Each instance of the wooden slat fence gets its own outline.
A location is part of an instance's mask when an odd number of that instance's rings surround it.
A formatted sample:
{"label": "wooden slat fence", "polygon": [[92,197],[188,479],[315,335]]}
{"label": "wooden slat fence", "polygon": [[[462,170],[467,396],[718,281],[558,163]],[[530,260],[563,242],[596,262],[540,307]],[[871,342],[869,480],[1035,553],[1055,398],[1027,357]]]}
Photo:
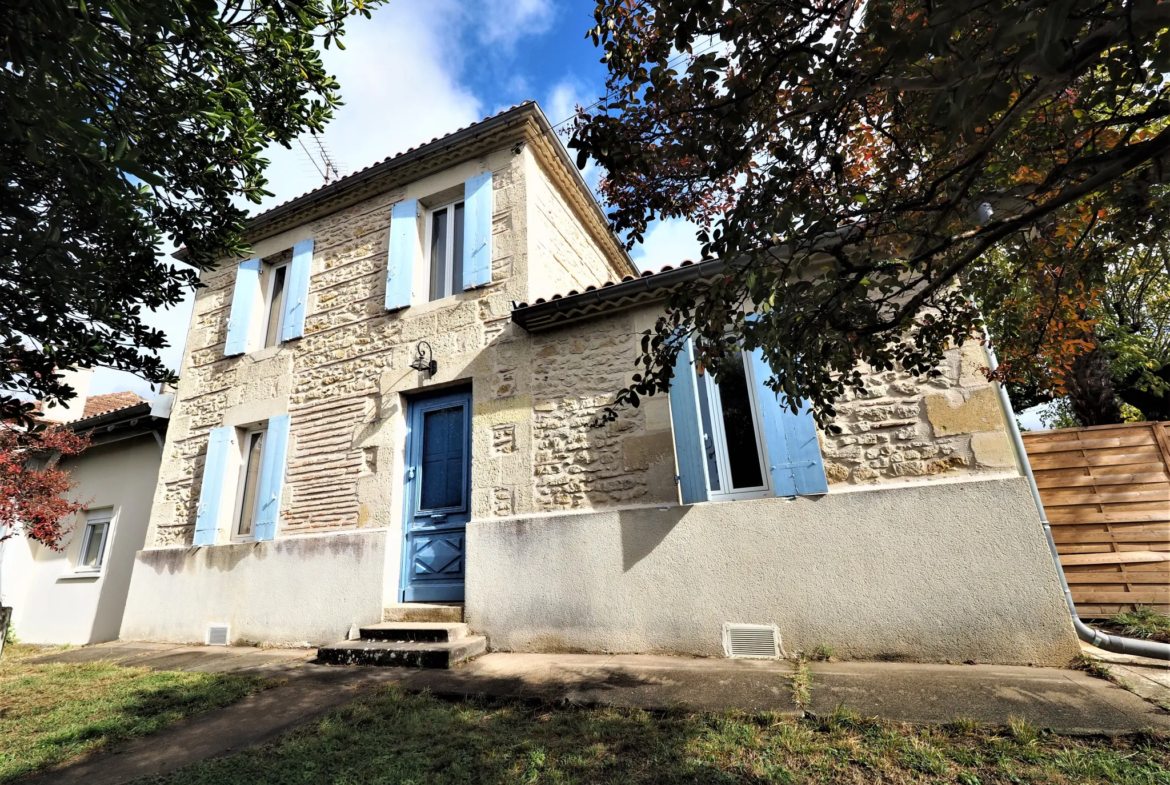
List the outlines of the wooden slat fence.
{"label": "wooden slat fence", "polygon": [[1170,422],[1158,422],[1023,433],[1024,442],[1078,613],[1085,618],[1109,616],[1142,604],[1170,613]]}

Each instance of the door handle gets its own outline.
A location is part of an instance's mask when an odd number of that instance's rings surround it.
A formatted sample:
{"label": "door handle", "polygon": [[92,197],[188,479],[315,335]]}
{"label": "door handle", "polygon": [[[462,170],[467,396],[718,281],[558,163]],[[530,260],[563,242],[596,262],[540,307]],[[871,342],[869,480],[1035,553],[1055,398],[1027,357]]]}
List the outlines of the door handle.
{"label": "door handle", "polygon": [[432,520],[444,520],[447,518],[447,514],[433,514],[429,516]]}

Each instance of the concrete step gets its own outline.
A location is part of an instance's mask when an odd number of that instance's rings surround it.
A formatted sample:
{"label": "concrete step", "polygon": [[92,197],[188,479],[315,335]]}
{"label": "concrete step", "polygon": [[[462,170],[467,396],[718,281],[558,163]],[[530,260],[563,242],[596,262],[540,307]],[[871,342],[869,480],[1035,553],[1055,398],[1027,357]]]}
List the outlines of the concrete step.
{"label": "concrete step", "polygon": [[412,622],[385,622],[360,628],[360,639],[370,641],[431,642],[449,642],[468,636],[468,627],[464,623]]}
{"label": "concrete step", "polygon": [[463,603],[397,603],[384,607],[382,622],[424,622],[447,623],[460,623],[464,621]]}
{"label": "concrete step", "polygon": [[486,638],[482,636],[466,636],[447,642],[347,641],[319,648],[318,653],[318,662],[330,665],[361,665],[443,669],[448,669],[479,655],[486,651]]}

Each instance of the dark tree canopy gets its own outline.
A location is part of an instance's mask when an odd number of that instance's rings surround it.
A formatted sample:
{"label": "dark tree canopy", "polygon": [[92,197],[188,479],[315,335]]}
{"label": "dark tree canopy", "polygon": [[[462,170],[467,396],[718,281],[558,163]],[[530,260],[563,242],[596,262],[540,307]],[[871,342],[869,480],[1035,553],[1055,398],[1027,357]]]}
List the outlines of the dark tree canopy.
{"label": "dark tree canopy", "polygon": [[0,5],[0,131],[0,355],[0,419],[27,413],[13,392],[58,402],[73,396],[55,369],[103,365],[136,373],[153,383],[172,380],[154,352],[167,345],[164,334],[143,324],[143,310],[174,306],[197,280],[196,274],[159,259],[163,238],[188,249],[187,262],[201,270],[222,256],[247,253],[241,233],[246,215],[238,200],[257,202],[266,194],[262,148],[271,142],[287,145],[302,131],[321,131],[339,100],[337,83],[324,71],[317,45],[338,43],[346,18],[379,4],[382,0],[179,0],[128,2],[120,0],[8,0]]}
{"label": "dark tree canopy", "polygon": [[[600,0],[591,36],[604,52],[609,71],[606,100],[578,116],[571,145],[607,170],[602,188],[615,228],[637,244],[654,218],[687,218],[700,225],[704,253],[731,262],[726,277],[676,294],[646,347],[642,371],[618,397],[619,405],[667,388],[680,332],[694,337],[698,362],[717,371],[729,355],[728,326],[750,348],[761,348],[775,374],[770,384],[793,399],[809,397],[821,421],[833,417],[833,400],[848,388],[861,390],[858,363],[930,374],[946,348],[982,333],[978,305],[1004,298],[1020,277],[1057,280],[1053,294],[1072,300],[1104,283],[1106,257],[1119,238],[1164,237],[1170,220],[1166,192],[1170,105],[1163,75],[1170,71],[1170,2],[1078,0],[936,0],[929,2],[830,0]],[[1065,274],[1051,279],[1052,253],[1060,255]]]}

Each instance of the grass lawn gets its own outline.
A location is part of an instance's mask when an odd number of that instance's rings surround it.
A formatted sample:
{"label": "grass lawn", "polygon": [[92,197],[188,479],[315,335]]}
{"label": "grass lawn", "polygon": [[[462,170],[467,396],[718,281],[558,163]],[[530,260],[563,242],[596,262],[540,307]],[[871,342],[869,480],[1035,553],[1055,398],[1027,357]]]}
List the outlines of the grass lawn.
{"label": "grass lawn", "polygon": [[323,783],[331,785],[437,783],[899,783],[1113,783],[1170,784],[1170,745],[1166,738],[1086,739],[1053,736],[1019,723],[1008,729],[984,730],[962,721],[941,729],[867,721],[844,711],[820,722],[775,716],[553,707],[501,702],[449,702],[384,686],[370,697],[305,726],[271,745],[184,769],[159,782],[174,785]]}
{"label": "grass lawn", "polygon": [[154,732],[186,716],[232,703],[275,682],[255,677],[201,673],[153,672],[144,668],[122,668],[106,663],[68,664],[31,664],[27,659],[42,652],[32,647],[8,646],[0,663],[0,783],[6,783],[32,772],[75,760],[114,742]]}

